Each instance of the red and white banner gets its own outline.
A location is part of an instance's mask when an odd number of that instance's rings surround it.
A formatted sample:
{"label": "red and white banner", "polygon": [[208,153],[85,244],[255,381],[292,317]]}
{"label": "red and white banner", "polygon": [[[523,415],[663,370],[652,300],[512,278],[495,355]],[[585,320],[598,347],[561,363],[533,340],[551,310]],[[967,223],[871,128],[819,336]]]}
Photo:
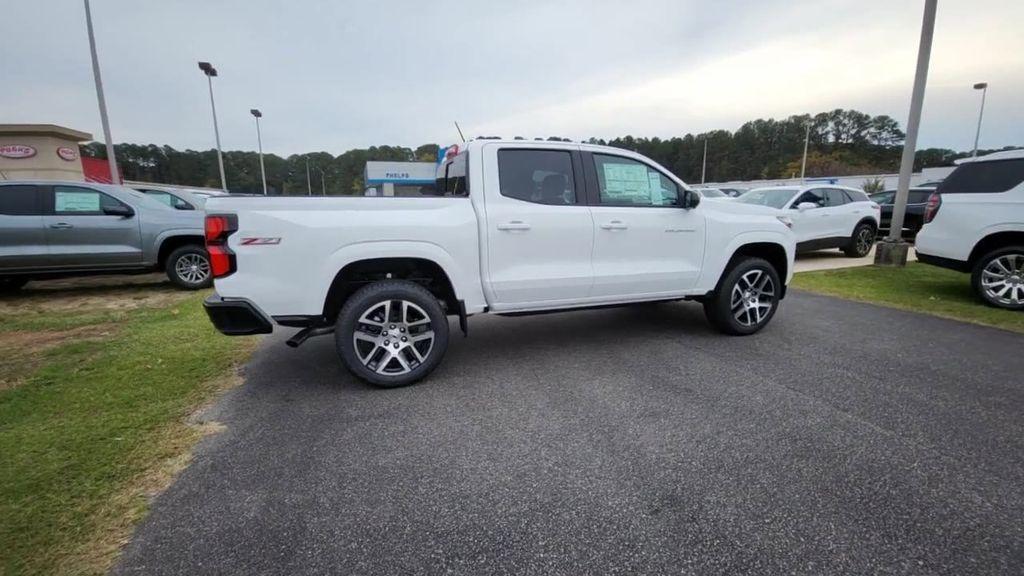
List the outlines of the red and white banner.
{"label": "red and white banner", "polygon": [[7,145],[0,145],[0,157],[12,159],[23,159],[32,157],[36,155],[37,151],[34,147],[26,145],[12,144]]}

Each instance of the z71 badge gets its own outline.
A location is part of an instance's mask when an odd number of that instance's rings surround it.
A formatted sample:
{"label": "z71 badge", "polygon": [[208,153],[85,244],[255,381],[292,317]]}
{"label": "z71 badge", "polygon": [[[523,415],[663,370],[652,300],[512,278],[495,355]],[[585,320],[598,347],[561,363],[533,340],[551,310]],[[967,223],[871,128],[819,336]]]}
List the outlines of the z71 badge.
{"label": "z71 badge", "polygon": [[242,238],[239,244],[245,246],[250,245],[278,245],[281,241],[281,237],[269,237],[265,238]]}

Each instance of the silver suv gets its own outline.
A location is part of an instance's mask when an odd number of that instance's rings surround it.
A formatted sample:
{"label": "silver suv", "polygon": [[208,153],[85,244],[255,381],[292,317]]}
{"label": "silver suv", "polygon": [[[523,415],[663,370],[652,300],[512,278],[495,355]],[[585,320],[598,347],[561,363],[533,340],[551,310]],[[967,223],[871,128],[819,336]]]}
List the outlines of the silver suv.
{"label": "silver suv", "polygon": [[16,290],[31,280],[82,275],[138,273],[164,270],[175,285],[189,290],[211,285],[210,262],[204,244],[204,214],[201,210],[187,211],[178,210],[128,187],[78,182],[44,181],[0,181],[0,290]]}

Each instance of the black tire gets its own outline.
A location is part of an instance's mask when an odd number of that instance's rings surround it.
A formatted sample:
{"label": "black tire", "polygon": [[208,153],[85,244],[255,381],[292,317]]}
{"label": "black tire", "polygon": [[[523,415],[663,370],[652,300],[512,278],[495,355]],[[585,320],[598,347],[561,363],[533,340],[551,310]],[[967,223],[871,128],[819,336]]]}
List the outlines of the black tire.
{"label": "black tire", "polygon": [[[211,287],[213,280],[209,256],[205,248],[197,245],[187,245],[175,249],[168,257],[165,264],[165,272],[172,283],[181,288],[189,290],[194,290]],[[191,269],[194,265],[197,269]]]}
{"label": "black tire", "polygon": [[29,280],[24,278],[0,278],[0,293],[10,293],[18,291],[27,284]]}
{"label": "black tire", "polygon": [[[971,279],[974,291],[982,301],[991,306],[1011,310],[1024,310],[1024,246],[1008,246],[990,252],[981,257],[974,266]],[[998,290],[989,290],[982,284],[985,279],[985,270],[991,266],[990,272],[1003,275],[1006,283],[1001,286],[1010,288],[1001,299],[998,295]],[[1004,269],[1007,261],[1011,263],[1009,267],[1010,272],[1005,274],[996,261],[1002,259]],[[988,280],[999,280],[990,274]]]}
{"label": "black tire", "polygon": [[[756,333],[768,324],[778,308],[783,287],[777,272],[768,261],[755,257],[745,257],[733,262],[726,271],[712,295],[703,304],[707,319],[717,330],[730,335],[748,335]],[[741,298],[748,293],[749,287],[745,284],[748,280],[756,277],[755,286],[761,282],[762,276],[747,275],[755,271],[759,271],[770,279],[771,285],[770,296],[767,284],[761,286],[764,293],[756,295],[760,306],[756,309],[747,307],[743,300],[739,300],[740,310],[735,312],[737,302],[733,299],[735,287],[739,286]],[[767,302],[771,304],[767,310],[762,310]]]}
{"label": "black tire", "polygon": [[856,226],[846,247],[843,248],[845,255],[852,258],[861,258],[867,256],[874,245],[877,234],[877,229],[871,223],[863,222]]}
{"label": "black tire", "polygon": [[[366,285],[358,290],[346,301],[339,314],[335,326],[335,342],[338,353],[344,365],[352,374],[369,383],[379,387],[390,388],[410,385],[427,376],[440,364],[448,346],[449,330],[448,319],[437,298],[420,285],[405,280],[385,280]],[[392,314],[379,326],[362,322],[363,315],[377,313],[368,317],[377,321],[382,320],[384,303],[390,303]],[[428,347],[426,341],[414,342],[405,340],[425,334],[427,330],[432,331],[433,338]],[[404,305],[395,308],[395,302],[404,302],[415,304],[419,309],[407,313]],[[362,335],[375,338],[374,342],[363,340],[357,345],[355,340],[357,328]],[[430,324],[422,326],[424,313]],[[410,326],[417,321],[422,325]]]}

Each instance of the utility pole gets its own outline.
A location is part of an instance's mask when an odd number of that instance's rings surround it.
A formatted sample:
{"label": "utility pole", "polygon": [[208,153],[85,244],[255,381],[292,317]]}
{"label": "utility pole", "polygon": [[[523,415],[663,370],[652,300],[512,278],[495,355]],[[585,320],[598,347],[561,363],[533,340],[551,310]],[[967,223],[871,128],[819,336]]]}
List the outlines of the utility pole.
{"label": "utility pole", "polygon": [[704,140],[704,145],[702,167],[701,184],[703,185],[705,182],[706,171],[707,155],[707,149],[708,143],[706,134]]}
{"label": "utility pole", "polygon": [[803,156],[801,168],[801,183],[805,183],[805,176],[809,142],[809,136],[811,125],[810,119],[806,124],[805,139],[805,143],[803,152]]}
{"label": "utility pole", "polygon": [[263,191],[263,195],[267,197],[267,186],[264,163],[262,148],[260,128],[260,123],[259,121],[263,114],[257,109],[251,109],[250,112],[255,117],[258,140],[259,159],[261,172]]}
{"label": "utility pole", "polygon": [[976,90],[982,90],[982,96],[976,133],[972,154],[972,158],[976,157],[978,148],[981,128],[988,83],[977,83],[972,87]]}
{"label": "utility pole", "polygon": [[85,14],[94,76],[102,127],[104,135],[110,173],[110,183],[115,184],[121,184],[120,175],[117,166],[113,142],[110,129],[101,76],[95,41],[89,0],[84,0]]}
{"label": "utility pole", "polygon": [[312,194],[311,189],[310,170],[309,163],[309,159],[307,155],[306,159],[306,165],[307,187],[307,191],[309,196],[313,195]]}
{"label": "utility pole", "polygon": [[320,173],[321,177],[322,192],[322,196],[326,197],[326,192],[325,175],[324,170],[318,166],[317,169]]}
{"label": "utility pole", "polygon": [[915,157],[916,147],[930,58],[937,4],[937,0],[925,0],[925,4],[918,56],[907,128],[891,222],[889,235],[878,247],[875,258],[875,265],[903,267],[906,263],[908,244],[901,239],[910,183]]}

